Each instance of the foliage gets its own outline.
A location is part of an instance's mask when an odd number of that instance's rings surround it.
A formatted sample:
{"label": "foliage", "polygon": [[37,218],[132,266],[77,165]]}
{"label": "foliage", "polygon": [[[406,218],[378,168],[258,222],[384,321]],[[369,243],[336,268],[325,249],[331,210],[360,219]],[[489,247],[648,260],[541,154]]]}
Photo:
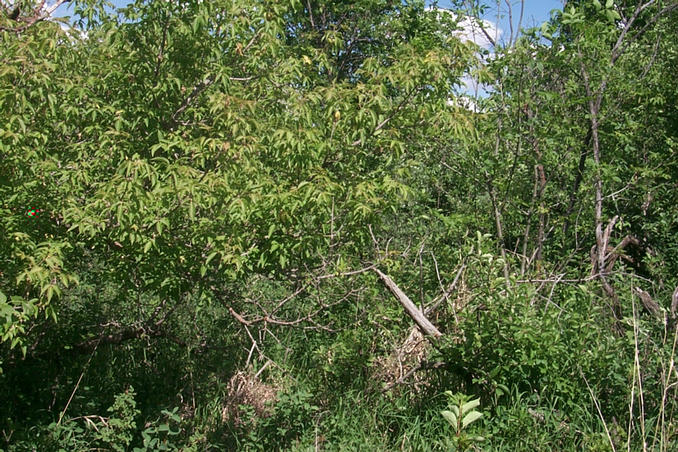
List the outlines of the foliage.
{"label": "foliage", "polygon": [[468,450],[472,444],[483,441],[485,439],[480,436],[468,436],[465,430],[473,423],[482,417],[482,412],[475,410],[480,404],[480,399],[469,400],[469,397],[460,393],[455,394],[450,391],[446,391],[445,394],[448,399],[448,410],[444,410],[440,413],[450,425],[453,431],[452,444],[456,450]]}
{"label": "foliage", "polygon": [[9,450],[22,450],[30,448],[39,448],[43,450],[69,450],[78,451],[99,448],[108,450],[127,451],[136,430],[136,418],[139,414],[136,404],[134,388],[130,388],[124,392],[116,395],[114,402],[108,410],[109,416],[88,415],[62,419],[49,425],[42,431],[35,435],[33,439],[22,444],[16,444],[16,449]]}
{"label": "foliage", "polygon": [[[258,0],[173,1],[137,0],[117,9],[99,0],[74,1],[74,19],[52,19],[42,2],[21,0],[0,3],[0,427],[3,449],[16,450],[319,450],[535,449],[540,450],[675,449],[678,247],[676,239],[677,117],[678,44],[666,37],[676,35],[676,1],[570,1],[546,23],[485,49],[462,40],[459,26],[492,10],[490,2],[454,1],[448,14],[421,0],[298,1]],[[422,338],[372,269],[388,273],[443,334],[439,339]],[[488,95],[471,96],[462,82],[473,78]],[[227,416],[227,408],[239,405],[239,419]]]}

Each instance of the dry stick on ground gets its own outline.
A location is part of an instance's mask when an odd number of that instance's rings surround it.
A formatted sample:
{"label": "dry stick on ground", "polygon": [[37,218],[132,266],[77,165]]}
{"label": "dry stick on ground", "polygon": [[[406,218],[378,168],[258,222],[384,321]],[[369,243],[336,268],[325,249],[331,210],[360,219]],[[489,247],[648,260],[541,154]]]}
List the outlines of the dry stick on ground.
{"label": "dry stick on ground", "polygon": [[[423,360],[403,374],[401,364],[401,375],[394,381],[385,386],[381,392],[387,392],[397,385],[405,383],[405,381],[417,372],[423,370],[438,368],[444,366],[445,362],[430,362]],[[448,296],[455,288],[461,275],[466,267],[466,263],[463,263],[456,275],[452,283],[445,289],[442,284],[439,273],[438,278],[443,293],[434,299],[425,309],[423,314],[424,318],[436,310],[444,300],[449,302]],[[399,351],[396,349],[395,354],[400,363]],[[455,319],[458,325],[458,320],[456,316],[456,310],[453,308]],[[436,271],[438,272],[435,256],[431,253],[436,265]],[[408,343],[412,334],[412,330],[406,341]],[[420,329],[418,322],[414,329]],[[395,287],[398,287],[385,275]],[[399,300],[398,295],[394,294]],[[379,272],[375,268],[375,272]]]}
{"label": "dry stick on ground", "polygon": [[435,338],[441,337],[442,333],[434,326],[407,296],[395,283],[391,278],[376,268],[373,268],[373,270],[401,304],[407,313],[426,336],[431,336]]}

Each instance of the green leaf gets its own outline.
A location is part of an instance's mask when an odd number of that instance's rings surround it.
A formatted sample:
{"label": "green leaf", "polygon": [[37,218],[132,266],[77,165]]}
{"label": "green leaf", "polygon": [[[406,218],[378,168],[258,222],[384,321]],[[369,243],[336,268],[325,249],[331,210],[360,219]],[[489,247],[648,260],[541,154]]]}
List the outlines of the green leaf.
{"label": "green leaf", "polygon": [[482,413],[477,411],[472,411],[469,413],[463,418],[462,423],[462,427],[464,428],[482,417]]}
{"label": "green leaf", "polygon": [[446,410],[445,410],[441,412],[442,415],[455,430],[457,427],[457,417],[453,412]]}
{"label": "green leaf", "polygon": [[505,394],[509,394],[510,391],[509,391],[508,387],[502,384],[498,384],[495,390],[496,393],[499,398]]}
{"label": "green leaf", "polygon": [[206,267],[214,258],[219,253],[217,251],[210,253],[207,257],[205,263]]}
{"label": "green leaf", "polygon": [[479,406],[480,404],[480,398],[473,400],[464,404],[461,409],[462,412],[465,413]]}
{"label": "green leaf", "polygon": [[609,22],[615,22],[615,21],[620,19],[620,16],[618,12],[614,10],[609,9],[605,11],[606,18],[607,18]]}

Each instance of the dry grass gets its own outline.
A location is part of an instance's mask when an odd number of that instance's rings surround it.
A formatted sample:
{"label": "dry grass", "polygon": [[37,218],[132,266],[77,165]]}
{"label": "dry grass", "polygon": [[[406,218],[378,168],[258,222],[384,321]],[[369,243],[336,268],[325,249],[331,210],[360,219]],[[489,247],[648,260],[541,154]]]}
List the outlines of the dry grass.
{"label": "dry grass", "polygon": [[[373,367],[373,372],[374,378],[383,383],[384,387],[389,388],[404,382],[409,372],[418,367],[426,357],[430,348],[430,345],[418,328],[412,328],[409,335],[402,344],[393,351],[390,355],[377,358],[374,362]],[[423,384],[424,380],[422,375],[415,372],[412,376],[414,388],[417,389]]]}
{"label": "dry grass", "polygon": [[[430,344],[418,328],[412,327],[406,339],[387,356],[380,357],[375,360],[372,367],[372,373],[375,379],[382,382],[384,388],[391,389],[403,384],[407,384],[413,386],[415,390],[421,389],[426,383],[424,372],[416,372],[426,359],[431,348]],[[445,334],[450,335],[456,341],[464,341],[464,333],[458,329],[458,322],[457,313],[463,310],[472,299],[472,295],[463,277],[458,282],[455,296],[450,296],[447,301],[448,309],[441,309],[429,315],[429,319],[435,324],[448,326]],[[447,311],[447,313],[441,315],[441,311]]]}
{"label": "dry grass", "polygon": [[250,371],[239,371],[230,378],[228,385],[228,393],[222,413],[222,420],[225,422],[230,422],[237,425],[242,423],[242,414],[241,405],[248,405],[252,407],[257,417],[265,417],[270,416],[273,404],[276,400],[279,388],[273,385],[262,382],[256,374]]}

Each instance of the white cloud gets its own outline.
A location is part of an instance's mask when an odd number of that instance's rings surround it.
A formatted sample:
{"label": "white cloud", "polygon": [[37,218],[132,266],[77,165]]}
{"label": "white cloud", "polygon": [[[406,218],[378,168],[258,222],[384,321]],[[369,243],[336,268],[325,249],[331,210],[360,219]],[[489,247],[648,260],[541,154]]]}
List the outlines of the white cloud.
{"label": "white cloud", "polygon": [[458,23],[458,24],[461,29],[456,34],[463,40],[473,42],[486,49],[491,47],[493,42],[498,42],[502,34],[502,30],[496,26],[496,24],[488,20],[466,17]]}
{"label": "white cloud", "polygon": [[427,11],[434,11],[440,14],[441,12],[452,15],[457,21],[457,25],[459,29],[454,34],[464,41],[474,42],[481,47],[488,49],[492,46],[492,41],[499,42],[504,30],[498,27],[496,23],[485,19],[481,19],[469,16],[465,16],[461,18],[454,12],[448,9],[442,8],[427,8]]}
{"label": "white cloud", "polygon": [[[453,33],[463,41],[472,42],[480,47],[489,51],[485,56],[477,55],[481,58],[486,58],[490,59],[494,57],[493,44],[499,42],[503,33],[502,29],[498,27],[496,23],[489,20],[476,18],[468,16],[461,17],[451,10],[440,8],[434,9],[429,7],[427,11],[435,12],[437,17],[441,17],[441,13],[449,14],[452,18],[456,20],[457,30]],[[480,83],[469,74],[467,74],[460,79],[462,88],[461,93],[448,100],[448,105],[453,106],[459,106],[478,113],[479,108],[474,98],[482,98],[487,96],[488,92],[488,87]]]}
{"label": "white cloud", "polygon": [[450,99],[446,102],[447,106],[454,107],[461,107],[467,110],[472,111],[476,113],[480,112],[481,110],[476,101],[472,97],[466,96],[457,96],[456,98]]}

